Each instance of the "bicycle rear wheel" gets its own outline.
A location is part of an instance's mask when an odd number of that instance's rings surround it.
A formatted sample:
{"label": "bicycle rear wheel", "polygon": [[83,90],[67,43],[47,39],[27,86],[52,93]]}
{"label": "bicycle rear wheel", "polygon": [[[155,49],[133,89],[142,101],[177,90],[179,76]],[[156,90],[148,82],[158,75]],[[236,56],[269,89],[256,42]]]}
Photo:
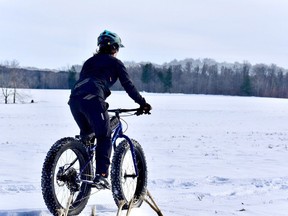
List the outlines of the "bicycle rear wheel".
{"label": "bicycle rear wheel", "polygon": [[143,201],[142,196],[146,194],[147,180],[147,166],[145,157],[144,152],[142,148],[138,142],[132,139],[132,142],[135,150],[136,158],[136,162],[138,170],[138,177],[131,177],[135,174],[135,170],[132,156],[129,144],[127,140],[124,140],[117,146],[113,157],[111,169],[111,176],[112,192],[114,200],[117,206],[119,206],[121,201],[126,202],[122,209],[127,209],[130,202],[133,199],[132,207],[140,207]]}
{"label": "bicycle rear wheel", "polygon": [[53,215],[58,215],[60,209],[66,209],[69,197],[72,193],[73,195],[72,201],[69,210],[68,215],[77,215],[84,209],[88,201],[91,190],[91,187],[87,184],[80,181],[83,180],[92,180],[92,167],[90,163],[88,163],[80,178],[79,177],[80,170],[86,165],[88,156],[86,152],[86,149],[83,144],[73,138],[63,138],[56,142],[51,148],[47,154],[42,170],[41,184],[43,197],[47,207]]}

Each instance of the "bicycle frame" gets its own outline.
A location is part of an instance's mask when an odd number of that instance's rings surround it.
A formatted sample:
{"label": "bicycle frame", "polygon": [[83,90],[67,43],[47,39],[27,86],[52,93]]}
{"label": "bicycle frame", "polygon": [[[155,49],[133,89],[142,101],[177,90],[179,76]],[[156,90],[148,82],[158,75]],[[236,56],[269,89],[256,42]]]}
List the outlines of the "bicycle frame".
{"label": "bicycle frame", "polygon": [[[129,177],[138,177],[138,175],[139,175],[137,166],[136,161],[136,156],[134,146],[131,140],[128,136],[123,134],[122,122],[120,121],[120,117],[119,119],[119,124],[114,131],[114,133],[112,137],[112,144],[114,151],[116,148],[116,142],[118,138],[123,138],[127,140],[128,141],[132,156],[135,171],[135,175]],[[116,113],[116,116],[118,119],[119,115],[118,117]]]}
{"label": "bicycle frame", "polygon": [[[135,171],[135,175],[126,175],[126,177],[131,177],[133,178],[138,177],[139,174],[137,166],[135,149],[133,144],[131,140],[128,136],[123,133],[123,129],[121,120],[120,119],[120,112],[126,112],[133,111],[137,111],[137,109],[126,109],[128,110],[120,109],[118,109],[114,110],[108,110],[108,112],[114,112],[116,117],[118,118],[119,122],[115,129],[112,131],[113,135],[111,140],[114,152],[117,146],[117,141],[120,137],[128,141],[131,152],[133,161],[133,163]],[[80,177],[88,164],[92,162],[91,161],[93,158],[93,153],[95,152],[97,145],[98,144],[93,144],[95,145],[88,146],[87,149],[89,156],[89,157],[86,164],[81,170],[79,174],[79,178]],[[85,180],[80,180],[87,183],[94,183],[86,180]],[[78,160],[76,159],[69,165],[71,166]]]}

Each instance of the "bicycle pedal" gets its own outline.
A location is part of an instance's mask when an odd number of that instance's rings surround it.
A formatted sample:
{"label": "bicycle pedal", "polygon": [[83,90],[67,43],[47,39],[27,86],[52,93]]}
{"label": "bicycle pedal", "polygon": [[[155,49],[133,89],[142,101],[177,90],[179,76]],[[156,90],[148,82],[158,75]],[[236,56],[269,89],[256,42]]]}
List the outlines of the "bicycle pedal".
{"label": "bicycle pedal", "polygon": [[106,185],[99,183],[92,183],[91,186],[93,188],[95,188],[99,190],[103,190],[106,189],[111,190],[111,189],[110,185]]}

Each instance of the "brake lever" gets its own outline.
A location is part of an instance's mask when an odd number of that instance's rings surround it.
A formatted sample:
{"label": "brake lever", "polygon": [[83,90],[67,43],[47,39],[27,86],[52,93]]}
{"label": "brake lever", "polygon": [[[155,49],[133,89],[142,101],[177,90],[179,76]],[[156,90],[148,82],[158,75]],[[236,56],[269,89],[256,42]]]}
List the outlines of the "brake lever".
{"label": "brake lever", "polygon": [[139,110],[134,113],[134,114],[138,116],[141,115],[145,114],[146,116],[146,114],[149,115],[152,113],[149,111],[148,112],[143,110]]}
{"label": "brake lever", "polygon": [[138,116],[143,114],[144,113],[143,110],[139,110],[141,109],[138,110],[133,114],[136,115]]}

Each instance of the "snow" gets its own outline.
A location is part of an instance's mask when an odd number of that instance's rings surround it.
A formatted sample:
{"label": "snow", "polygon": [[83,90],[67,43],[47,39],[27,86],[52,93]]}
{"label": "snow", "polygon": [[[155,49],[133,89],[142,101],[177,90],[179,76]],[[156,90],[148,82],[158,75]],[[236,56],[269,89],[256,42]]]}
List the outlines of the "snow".
{"label": "snow", "polygon": [[[199,216],[224,215],[267,216],[274,215],[281,216],[287,215],[288,207],[288,168],[287,164],[288,144],[288,99],[197,95],[171,94],[153,94],[144,92],[143,94],[147,101],[153,105],[152,115],[127,117],[128,129],[126,134],[135,139],[141,144],[145,151],[148,165],[148,189],[165,216],[186,216],[195,215]],[[16,104],[0,104],[0,215],[50,215],[44,203],[41,192],[40,179],[42,165],[47,152],[52,144],[62,137],[73,136],[78,133],[78,128],[71,115],[67,103],[69,95],[69,90],[22,90],[36,103]],[[110,191],[100,191],[91,197],[82,215],[89,215],[94,205],[98,216],[116,215],[117,210]],[[113,92],[108,101],[111,108],[130,108],[138,106],[123,92]],[[141,208],[132,210],[132,215],[158,215],[144,202]]]}

